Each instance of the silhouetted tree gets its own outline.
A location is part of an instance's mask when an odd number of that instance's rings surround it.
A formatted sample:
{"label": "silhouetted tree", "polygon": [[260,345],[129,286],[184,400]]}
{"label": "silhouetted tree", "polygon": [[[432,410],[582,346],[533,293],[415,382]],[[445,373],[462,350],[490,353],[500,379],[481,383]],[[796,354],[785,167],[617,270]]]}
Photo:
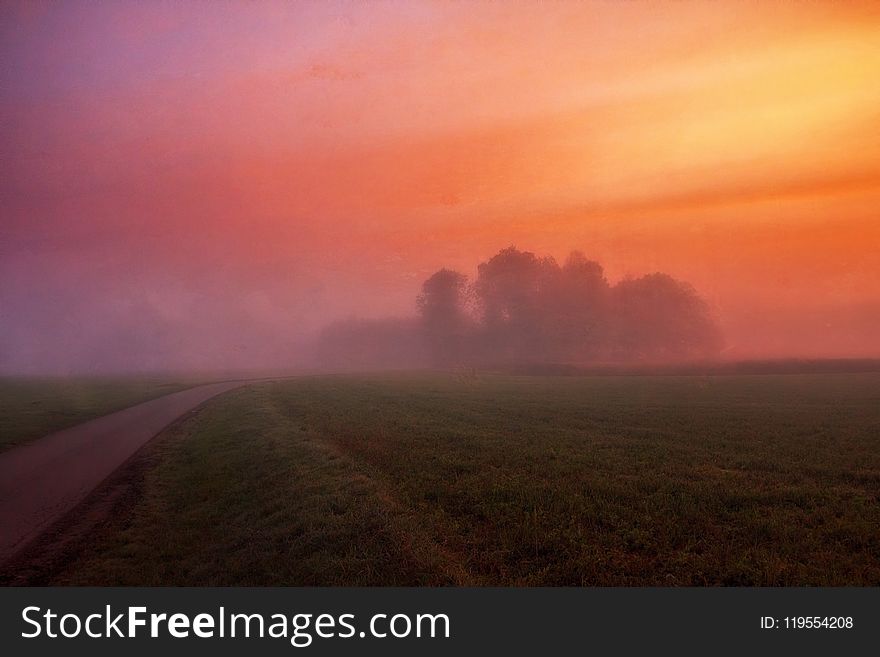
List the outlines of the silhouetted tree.
{"label": "silhouetted tree", "polygon": [[560,362],[584,362],[596,359],[602,352],[607,338],[609,287],[601,265],[588,259],[580,251],[573,251],[544,293],[545,297],[543,304],[545,320],[545,354],[549,359]]}
{"label": "silhouetted tree", "polygon": [[496,356],[510,358],[542,358],[546,324],[545,312],[546,292],[559,275],[559,266],[552,257],[538,258],[532,253],[520,251],[512,246],[501,251],[488,261],[479,265],[477,279],[474,285],[475,296],[480,310],[484,333],[484,349],[493,351]]}
{"label": "silhouetted tree", "polygon": [[417,299],[417,307],[421,321],[421,327],[428,349],[435,364],[450,364],[462,358],[467,336],[471,329],[467,311],[467,277],[460,273],[444,268],[435,273],[423,283],[422,292]]}
{"label": "silhouetted tree", "polygon": [[612,315],[614,325],[613,350],[618,358],[626,360],[674,360],[711,357],[717,354],[721,346],[721,335],[705,302],[689,284],[678,281],[665,274],[655,273],[640,278],[621,281],[613,289]]}

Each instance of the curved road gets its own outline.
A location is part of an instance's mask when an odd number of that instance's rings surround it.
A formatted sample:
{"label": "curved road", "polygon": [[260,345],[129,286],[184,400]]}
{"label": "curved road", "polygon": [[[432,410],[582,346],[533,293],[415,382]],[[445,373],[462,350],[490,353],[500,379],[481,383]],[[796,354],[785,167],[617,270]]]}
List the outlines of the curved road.
{"label": "curved road", "polygon": [[151,400],[52,434],[25,445],[0,453],[0,563],[5,561],[76,505],[141,447],[176,419],[218,394],[246,385],[249,381],[234,381],[199,386]]}

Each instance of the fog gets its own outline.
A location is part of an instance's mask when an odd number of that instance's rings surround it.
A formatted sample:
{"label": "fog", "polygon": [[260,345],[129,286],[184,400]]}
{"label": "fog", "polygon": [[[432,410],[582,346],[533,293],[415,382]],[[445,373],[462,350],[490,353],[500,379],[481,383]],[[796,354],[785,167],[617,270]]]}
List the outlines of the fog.
{"label": "fog", "polygon": [[[419,367],[496,367],[519,363],[636,364],[755,359],[877,356],[875,331],[880,315],[875,308],[840,307],[836,314],[798,309],[759,314],[727,314],[727,324],[721,321],[726,304],[708,299],[688,282],[654,270],[611,279],[601,264],[576,250],[561,259],[508,246],[468,268],[427,270],[414,280],[400,259],[385,261],[384,278],[355,280],[335,270],[305,272],[282,267],[247,270],[241,263],[208,268],[198,261],[159,273],[133,255],[127,263],[87,264],[74,257],[53,269],[23,267],[41,258],[20,256],[0,261],[0,372],[59,375],[152,372],[239,372],[324,369],[333,371]],[[755,349],[742,348],[749,338]]]}
{"label": "fog", "polygon": [[[0,5],[0,150],[0,373],[64,374],[163,371],[225,371],[511,362],[624,363],[711,359],[880,357],[880,220],[880,134],[877,129],[880,14],[857,3],[723,7],[701,3],[561,3],[340,3],[230,2],[209,11],[192,3],[72,2]],[[463,276],[431,278],[443,268]],[[519,251],[495,258],[512,243]]]}

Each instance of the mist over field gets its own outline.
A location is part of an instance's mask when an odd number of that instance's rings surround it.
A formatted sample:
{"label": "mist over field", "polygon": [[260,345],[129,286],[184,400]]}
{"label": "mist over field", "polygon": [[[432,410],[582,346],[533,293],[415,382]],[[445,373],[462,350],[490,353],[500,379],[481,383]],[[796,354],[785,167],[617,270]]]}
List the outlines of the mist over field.
{"label": "mist over field", "polygon": [[[231,3],[207,13],[199,4],[4,2],[0,11],[0,132],[4,161],[0,185],[0,373],[61,374],[345,366],[364,359],[349,348],[355,332],[364,351],[399,331],[399,350],[383,349],[384,365],[533,359],[572,362],[713,359],[879,357],[880,312],[880,138],[877,129],[880,17],[876,3],[712,3],[662,2],[647,12],[636,3],[565,3],[549,11],[538,3]],[[496,309],[479,267],[510,245],[560,267],[522,313]],[[425,281],[444,268],[467,276],[467,302],[455,348],[413,333]],[[666,326],[689,314],[665,310],[674,295],[705,308],[703,340]],[[584,295],[561,293],[574,270],[566,264],[571,250],[600,265],[603,284],[584,267]],[[671,298],[650,310],[639,300],[655,288]]]}
{"label": "mist over field", "polygon": [[303,369],[384,369],[420,367],[495,366],[513,363],[642,364],[760,359],[877,357],[876,325],[880,325],[880,311],[873,306],[835,306],[831,299],[828,310],[779,311],[730,317],[723,300],[703,294],[689,283],[657,270],[611,280],[603,266],[575,249],[561,261],[510,246],[465,273],[443,267],[419,281],[404,271],[396,292],[371,282],[369,290],[338,279],[298,286],[296,275],[268,271],[193,270],[184,277],[161,276],[162,284],[149,283],[148,269],[126,278],[105,267],[99,281],[84,276],[60,280],[48,270],[21,272],[12,266],[23,258],[6,259],[0,285],[0,372],[34,374],[87,374],[177,371],[225,371]]}
{"label": "mist over field", "polygon": [[[576,251],[561,261],[510,248],[485,261],[474,274],[442,268],[419,281],[402,271],[406,284],[365,289],[337,280],[299,285],[295,274],[206,271],[181,276],[161,275],[161,284],[151,283],[146,271],[129,279],[106,268],[96,281],[85,275],[59,280],[47,270],[23,272],[12,265],[21,258],[6,260],[0,283],[0,372],[35,374],[96,374],[121,372],[274,370],[302,368],[356,369],[503,364],[511,362],[594,363],[657,363],[778,358],[875,357],[879,354],[875,329],[880,323],[880,310],[874,306],[837,306],[832,299],[825,310],[746,312],[731,318],[722,299],[705,295],[687,282],[657,271],[611,280],[601,265]],[[503,272],[502,253],[520,253],[526,260]],[[491,275],[487,262],[499,265]]]}
{"label": "mist over field", "polygon": [[561,267],[554,259],[509,247],[479,265],[476,279],[471,284],[466,275],[443,267],[425,281],[416,303],[418,314],[413,318],[338,321],[322,330],[318,341],[317,362],[325,366],[361,369],[518,363],[588,364],[595,363],[660,363],[715,359],[722,349],[723,338],[710,308],[691,286],[660,273],[624,280],[611,287],[605,277],[602,266],[574,250]]}

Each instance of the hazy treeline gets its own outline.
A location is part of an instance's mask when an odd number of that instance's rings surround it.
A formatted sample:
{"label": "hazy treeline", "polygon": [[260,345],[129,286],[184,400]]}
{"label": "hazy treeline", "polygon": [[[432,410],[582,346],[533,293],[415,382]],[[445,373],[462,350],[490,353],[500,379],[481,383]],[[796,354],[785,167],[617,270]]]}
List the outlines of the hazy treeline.
{"label": "hazy treeline", "polygon": [[318,355],[323,364],[338,367],[401,367],[427,365],[445,366],[529,362],[584,364],[602,362],[669,362],[711,358],[719,353],[722,342],[720,332],[708,306],[690,285],[659,272],[609,285],[601,265],[574,251],[561,266],[551,257],[542,257],[509,246],[478,267],[476,279],[471,281],[464,274],[444,268],[427,278],[416,301],[417,316],[405,319],[345,320],[326,327],[319,336]]}

